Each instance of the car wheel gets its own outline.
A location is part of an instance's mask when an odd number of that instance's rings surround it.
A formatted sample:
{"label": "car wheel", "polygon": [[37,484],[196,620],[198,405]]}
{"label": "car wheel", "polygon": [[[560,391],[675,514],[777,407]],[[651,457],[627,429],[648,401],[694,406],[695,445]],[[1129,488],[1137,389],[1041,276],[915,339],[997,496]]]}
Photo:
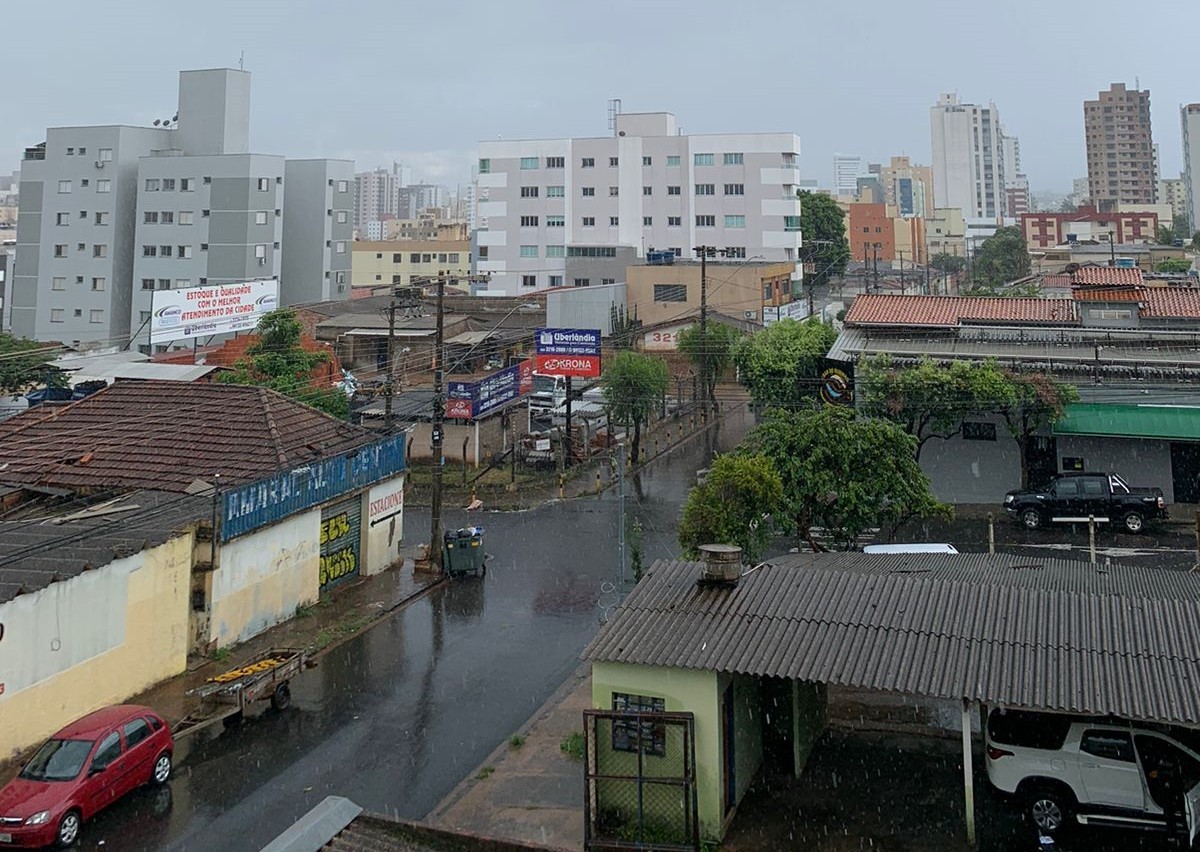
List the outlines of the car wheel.
{"label": "car wheel", "polygon": [[60,820],[57,831],[56,842],[60,848],[70,847],[78,838],[81,827],[81,819],[78,811],[73,810],[67,812]]}
{"label": "car wheel", "polygon": [[1029,530],[1034,530],[1039,529],[1042,525],[1042,518],[1040,512],[1036,509],[1031,508],[1024,510],[1021,514],[1021,521],[1025,528]]}
{"label": "car wheel", "polygon": [[272,695],[271,700],[271,707],[277,711],[281,711],[285,710],[290,706],[291,702],[290,688],[286,682],[278,686]]}
{"label": "car wheel", "polygon": [[1144,529],[1144,520],[1142,515],[1137,512],[1129,512],[1124,516],[1123,521],[1126,531],[1136,534],[1141,533]]}
{"label": "car wheel", "polygon": [[1071,810],[1068,798],[1054,789],[1044,788],[1033,792],[1028,801],[1027,813],[1034,824],[1039,830],[1048,833],[1062,832],[1070,818]]}
{"label": "car wheel", "polygon": [[172,758],[171,753],[167,751],[163,751],[156,759],[152,769],[151,782],[156,785],[160,786],[166,783],[170,776],[172,768]]}

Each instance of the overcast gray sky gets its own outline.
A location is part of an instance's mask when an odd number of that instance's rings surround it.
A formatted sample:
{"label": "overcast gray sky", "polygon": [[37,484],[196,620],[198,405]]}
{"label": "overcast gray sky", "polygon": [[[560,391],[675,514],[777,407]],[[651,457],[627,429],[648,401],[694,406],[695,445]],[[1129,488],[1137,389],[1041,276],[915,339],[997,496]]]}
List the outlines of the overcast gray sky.
{"label": "overcast gray sky", "polygon": [[[605,135],[607,98],[620,97],[626,111],[673,111],[688,133],[790,131],[801,136],[803,175],[829,183],[833,152],[857,153],[875,162],[901,152],[929,163],[929,108],[940,91],[957,91],[966,102],[996,102],[1004,125],[1021,140],[1024,167],[1035,190],[1069,190],[1072,178],[1085,175],[1082,102],[1115,80],[1150,88],[1155,141],[1160,145],[1164,176],[1182,169],[1178,104],[1200,100],[1200,82],[1190,44],[1200,22],[1199,0],[1171,0],[1131,7],[1127,1],[967,0],[791,0],[604,0],[598,3],[575,0],[212,0],[184,5],[162,0],[58,0],[54,3],[6,2],[1,7],[8,79],[0,113],[0,172],[17,165],[22,147],[42,140],[47,125],[149,122],[174,110],[178,69],[236,66],[242,50],[253,77],[252,144],[254,151],[300,156],[352,156],[362,170],[399,159],[412,163],[416,176],[454,185],[465,180],[479,139]],[[1146,9],[1145,19],[1132,19],[1129,9]]]}

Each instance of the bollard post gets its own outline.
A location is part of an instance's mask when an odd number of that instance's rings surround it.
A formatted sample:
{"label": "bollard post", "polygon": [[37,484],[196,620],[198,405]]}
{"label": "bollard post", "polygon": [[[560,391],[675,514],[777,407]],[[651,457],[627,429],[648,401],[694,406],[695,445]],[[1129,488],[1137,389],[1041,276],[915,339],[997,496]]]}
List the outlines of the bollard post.
{"label": "bollard post", "polygon": [[564,487],[565,479],[564,475],[560,473],[559,478],[559,498],[562,499],[564,498]]}
{"label": "bollard post", "polygon": [[[1198,555],[1198,560],[1200,560],[1200,511],[1197,514],[1197,533]],[[657,458],[659,454],[659,441],[656,436],[654,444],[655,448],[654,454]]]}
{"label": "bollard post", "polygon": [[602,490],[601,476],[601,472],[599,467],[597,467],[596,474],[596,489],[598,493]]}
{"label": "bollard post", "polygon": [[1089,541],[1089,555],[1091,564],[1096,564],[1095,519],[1094,515],[1089,514],[1088,519]]}
{"label": "bollard post", "polygon": [[995,554],[995,540],[994,517],[993,513],[989,512],[987,516],[988,526],[988,552],[991,556]]}

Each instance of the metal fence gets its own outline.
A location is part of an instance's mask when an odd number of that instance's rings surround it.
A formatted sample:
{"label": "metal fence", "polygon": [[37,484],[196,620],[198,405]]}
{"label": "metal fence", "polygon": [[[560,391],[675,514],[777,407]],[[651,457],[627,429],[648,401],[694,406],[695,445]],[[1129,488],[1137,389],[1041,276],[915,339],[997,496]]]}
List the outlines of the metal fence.
{"label": "metal fence", "polygon": [[657,850],[675,852],[699,849],[700,835],[697,814],[694,720],[692,713],[591,711],[584,712],[585,748],[585,850]]}

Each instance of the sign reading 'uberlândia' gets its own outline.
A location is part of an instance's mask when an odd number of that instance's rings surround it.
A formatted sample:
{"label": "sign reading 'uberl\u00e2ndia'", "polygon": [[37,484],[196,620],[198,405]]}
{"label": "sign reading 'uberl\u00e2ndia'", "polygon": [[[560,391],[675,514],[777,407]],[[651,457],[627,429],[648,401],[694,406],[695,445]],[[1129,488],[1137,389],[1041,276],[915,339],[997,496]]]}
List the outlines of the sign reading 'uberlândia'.
{"label": "sign reading 'uberl\u00e2ndia'", "polygon": [[538,374],[580,377],[598,377],[601,373],[601,330],[595,329],[538,328],[535,337],[535,369]]}

